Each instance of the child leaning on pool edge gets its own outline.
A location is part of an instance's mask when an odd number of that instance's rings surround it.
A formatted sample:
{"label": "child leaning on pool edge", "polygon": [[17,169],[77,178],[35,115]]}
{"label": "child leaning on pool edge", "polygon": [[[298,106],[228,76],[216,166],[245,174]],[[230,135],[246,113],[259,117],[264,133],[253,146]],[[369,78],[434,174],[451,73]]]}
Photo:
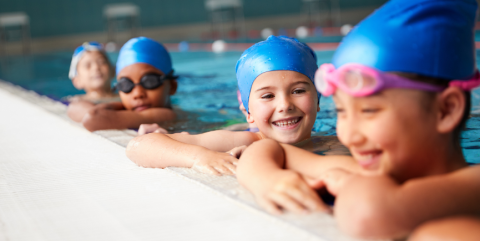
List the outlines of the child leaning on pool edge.
{"label": "child leaning on pool edge", "polygon": [[[477,228],[466,230],[471,237],[479,237],[480,228],[480,166],[468,166],[464,158],[460,144],[460,133],[469,115],[470,107],[470,90],[480,84],[480,76],[475,67],[475,49],[473,39],[473,28],[477,3],[473,0],[391,0],[355,27],[342,42],[336,52],[331,64],[322,65],[316,74],[316,87],[324,96],[332,95],[337,109],[337,131],[340,141],[348,148],[354,157],[322,157],[295,147],[278,143],[273,140],[264,140],[254,143],[244,151],[238,163],[237,177],[242,184],[254,194],[258,203],[272,213],[280,213],[282,209],[301,213],[320,210],[330,210],[322,203],[314,189],[325,188],[336,197],[334,215],[341,229],[356,237],[377,239],[403,238],[419,227],[411,238],[419,240],[442,230],[452,236],[461,235],[453,229],[441,229],[450,223],[456,227],[462,222]],[[419,226],[429,221],[434,221],[426,228]]]}
{"label": "child leaning on pool edge", "polygon": [[171,106],[170,100],[170,96],[176,93],[177,85],[176,78],[173,74],[173,70],[170,56],[166,49],[159,43],[151,39],[144,37],[138,37],[130,40],[121,48],[116,66],[117,82],[115,87],[119,92],[121,102],[117,102],[95,105],[88,102],[75,102],[69,105],[68,114],[74,121],[81,122],[85,128],[91,131],[106,129],[114,129],[137,128],[142,124],[147,123],[157,123],[175,119],[176,115]]}
{"label": "child leaning on pool edge", "polygon": [[127,156],[138,165],[146,167],[166,167],[170,166],[191,167],[202,172],[219,175],[224,174],[234,174],[237,159],[244,147],[256,141],[266,138],[270,138],[283,143],[293,144],[310,138],[312,129],[319,109],[317,92],[313,83],[314,73],[317,67],[315,54],[309,47],[293,38],[271,36],[266,40],[258,43],[246,50],[237,63],[236,74],[243,102],[248,103],[245,107],[248,114],[247,119],[249,123],[256,123],[259,131],[255,133],[244,131],[235,132],[223,130],[213,131],[197,135],[175,134],[168,135],[153,133],[137,137],[130,142],[126,150]]}

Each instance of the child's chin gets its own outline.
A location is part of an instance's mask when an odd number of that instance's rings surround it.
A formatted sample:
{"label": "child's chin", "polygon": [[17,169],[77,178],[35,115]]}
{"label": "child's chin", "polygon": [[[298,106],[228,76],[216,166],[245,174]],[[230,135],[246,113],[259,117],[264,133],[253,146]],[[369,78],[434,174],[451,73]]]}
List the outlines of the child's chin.
{"label": "child's chin", "polygon": [[280,142],[286,144],[294,144],[299,142],[302,141],[301,138],[297,137],[281,136],[277,138],[276,138],[278,142]]}
{"label": "child's chin", "polygon": [[91,81],[90,86],[93,89],[98,89],[103,88],[106,84],[107,81],[103,79],[96,79]]}

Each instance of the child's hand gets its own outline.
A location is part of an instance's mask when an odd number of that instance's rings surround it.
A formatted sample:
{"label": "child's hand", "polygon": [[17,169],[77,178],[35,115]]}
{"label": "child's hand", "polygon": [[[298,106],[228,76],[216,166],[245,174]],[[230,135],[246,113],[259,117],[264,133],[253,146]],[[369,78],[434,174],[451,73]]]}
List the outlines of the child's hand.
{"label": "child's hand", "polygon": [[210,151],[199,160],[194,162],[192,168],[200,172],[219,176],[222,175],[235,175],[236,171],[236,167],[238,159],[227,153],[216,152],[214,151]]}
{"label": "child's hand", "polygon": [[297,213],[304,213],[316,211],[331,211],[329,207],[322,202],[315,190],[310,187],[300,174],[290,170],[283,170],[271,176],[271,180],[272,186],[255,194],[258,203],[269,212],[275,214],[281,214],[283,209]]}
{"label": "child's hand", "polygon": [[138,135],[142,135],[150,133],[155,133],[168,134],[168,133],[165,129],[161,128],[158,124],[154,123],[152,124],[141,124],[138,131]]}
{"label": "child's hand", "polygon": [[239,157],[240,159],[240,157],[243,152],[247,147],[246,145],[241,145],[243,146],[236,147],[227,152],[225,153],[227,153],[234,157],[238,159]]}
{"label": "child's hand", "polygon": [[319,189],[325,187],[332,195],[337,196],[340,191],[346,184],[354,175],[346,170],[338,168],[334,168],[329,170],[325,172],[318,178],[313,179],[311,178],[305,178],[308,184],[314,189]]}

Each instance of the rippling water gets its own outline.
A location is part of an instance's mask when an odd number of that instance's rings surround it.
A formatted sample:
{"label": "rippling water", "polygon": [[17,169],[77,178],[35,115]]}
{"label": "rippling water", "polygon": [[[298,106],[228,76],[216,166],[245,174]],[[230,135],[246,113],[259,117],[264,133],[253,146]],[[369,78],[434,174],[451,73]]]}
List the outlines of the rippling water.
{"label": "rippling water", "polygon": [[[236,94],[237,87],[235,73],[235,65],[242,52],[228,52],[220,54],[216,54],[209,52],[171,52],[175,72],[180,75],[178,92],[171,99],[176,108],[185,111],[183,121],[171,124],[171,128],[189,131],[194,133],[219,128],[227,125],[244,122],[244,117],[238,109]],[[67,76],[71,58],[71,52],[55,52],[24,57],[16,57],[0,58],[0,78],[58,100],[63,97],[83,93],[74,88]],[[480,163],[480,89],[476,89],[472,94],[472,117],[467,123],[467,129],[462,135],[462,144],[463,150],[469,162]],[[313,130],[329,135],[335,135],[336,116],[332,99],[322,97],[320,104],[321,110],[318,114]],[[329,62],[333,54],[333,51],[316,52],[318,59],[318,64]],[[112,62],[116,62],[117,52],[109,55]],[[480,57],[477,50],[477,60]]]}

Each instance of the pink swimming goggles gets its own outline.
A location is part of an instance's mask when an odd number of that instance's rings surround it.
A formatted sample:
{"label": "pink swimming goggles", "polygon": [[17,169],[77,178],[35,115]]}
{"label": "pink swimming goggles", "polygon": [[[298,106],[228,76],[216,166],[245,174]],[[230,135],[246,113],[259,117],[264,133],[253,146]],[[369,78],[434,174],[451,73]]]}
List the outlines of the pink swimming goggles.
{"label": "pink swimming goggles", "polygon": [[[435,92],[441,92],[446,88],[412,80],[392,74],[386,73],[363,65],[351,63],[353,64],[347,64],[335,70],[334,64],[322,64],[315,74],[315,84],[318,91],[324,96],[332,95],[338,88],[355,97],[362,97],[374,94],[388,88],[404,88]],[[480,75],[478,69],[470,80],[454,80],[449,82],[449,86],[457,86],[465,91],[469,91],[480,85]]]}

